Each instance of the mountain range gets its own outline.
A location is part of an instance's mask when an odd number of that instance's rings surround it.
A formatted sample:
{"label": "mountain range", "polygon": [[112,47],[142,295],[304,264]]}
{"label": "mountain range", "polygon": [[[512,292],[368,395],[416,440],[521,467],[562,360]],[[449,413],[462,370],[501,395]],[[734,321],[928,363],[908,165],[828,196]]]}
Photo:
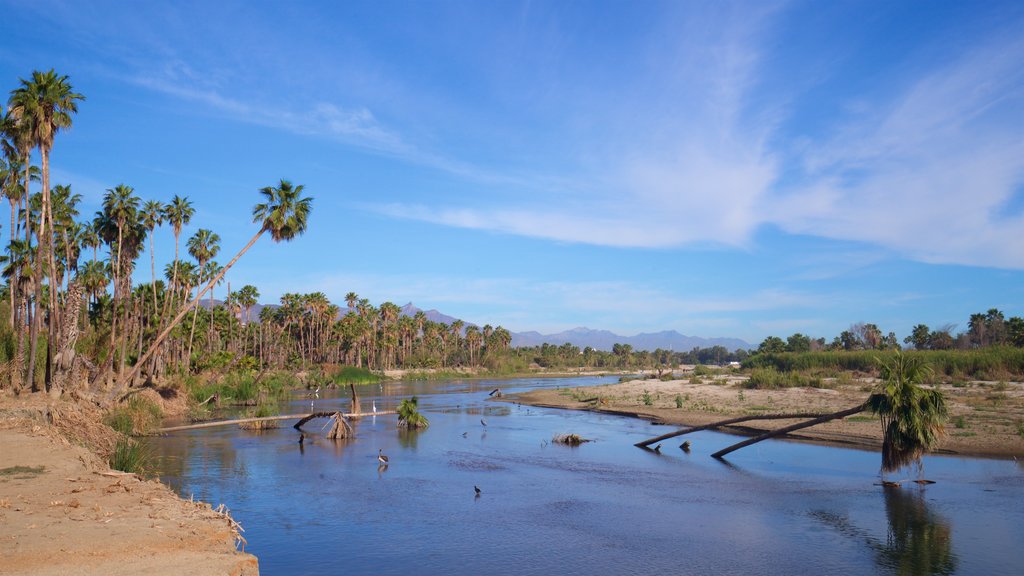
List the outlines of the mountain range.
{"label": "mountain range", "polygon": [[[583,348],[588,347],[609,352],[615,343],[629,345],[635,350],[654,350],[659,349],[679,351],[689,351],[696,347],[705,348],[716,346],[722,346],[731,351],[752,348],[750,344],[739,338],[708,338],[684,335],[674,330],[651,333],[643,333],[632,336],[622,336],[606,330],[599,330],[582,327],[552,334],[542,334],[536,331],[512,332],[511,347],[538,346],[543,344],[560,345],[567,343]],[[442,313],[435,309],[423,311],[428,320],[439,323],[449,324],[458,319]],[[411,303],[400,308],[402,316],[413,316],[422,310]],[[277,307],[272,304],[265,305],[257,304],[250,310],[250,319],[258,320],[260,310],[265,307]],[[209,299],[203,299],[200,304],[204,309],[209,307]],[[338,317],[348,312],[348,307],[342,307]],[[214,299],[212,303],[216,306],[223,304],[221,300]],[[464,320],[466,326],[477,325]]]}

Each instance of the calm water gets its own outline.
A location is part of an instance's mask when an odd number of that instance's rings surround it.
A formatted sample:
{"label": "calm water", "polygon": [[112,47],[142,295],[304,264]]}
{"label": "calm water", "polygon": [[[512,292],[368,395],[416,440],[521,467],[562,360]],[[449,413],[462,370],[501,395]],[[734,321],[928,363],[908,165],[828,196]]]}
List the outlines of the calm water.
{"label": "calm water", "polygon": [[[300,449],[297,432],[289,426],[260,434],[229,427],[180,433],[153,440],[163,460],[162,478],[184,496],[227,505],[246,530],[247,550],[259,556],[262,574],[708,574],[1024,574],[1024,468],[1015,462],[935,457],[926,459],[927,477],[938,482],[923,489],[912,483],[894,491],[876,486],[880,455],[868,452],[770,440],[732,454],[728,465],[708,457],[737,438],[712,432],[694,433],[689,455],[677,448],[682,439],[664,443],[662,456],[632,447],[633,443],[669,429],[630,418],[484,402],[490,390],[601,384],[614,379],[581,378],[405,384],[363,387],[363,408],[392,409],[400,399],[417,393],[431,428],[417,433],[399,433],[395,416],[366,418],[356,424],[356,439],[336,442],[324,439],[320,419],[304,426],[315,438]],[[547,443],[557,433],[576,433],[595,441],[576,448]],[[348,407],[345,398],[317,399],[316,410]],[[389,468],[379,469],[376,458],[379,447],[392,459]],[[309,410],[309,399],[287,406],[289,413]]]}

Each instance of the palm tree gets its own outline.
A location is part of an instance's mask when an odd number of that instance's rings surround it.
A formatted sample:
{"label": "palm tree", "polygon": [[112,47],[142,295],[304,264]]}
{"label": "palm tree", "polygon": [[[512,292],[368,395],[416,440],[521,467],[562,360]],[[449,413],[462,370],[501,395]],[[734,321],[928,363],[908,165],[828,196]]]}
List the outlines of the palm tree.
{"label": "palm tree", "polygon": [[418,411],[418,398],[414,396],[410,399],[403,399],[397,409],[398,418],[398,428],[409,429],[425,428],[429,426],[429,422],[427,418]]}
{"label": "palm tree", "polygon": [[106,288],[110,281],[107,275],[107,266],[102,262],[94,260],[89,260],[83,264],[78,274],[80,281],[93,302],[97,301],[100,294],[105,292]]}
{"label": "palm tree", "polygon": [[[149,232],[149,243],[151,259],[151,276],[154,289],[156,285],[155,268],[154,234],[155,228],[163,224],[165,213],[165,207],[161,202],[154,200],[148,200],[143,205],[141,211],[141,216],[143,224]],[[153,313],[155,317],[157,313],[156,289],[152,290]]]}
{"label": "palm tree", "polygon": [[[25,295],[26,314],[27,314],[28,296],[35,274],[33,267],[32,247],[25,240],[15,239],[7,246],[7,255],[0,257],[0,262],[3,266],[2,273],[3,277],[7,279],[8,287],[14,289]],[[18,334],[18,341],[10,377],[12,389],[19,391],[24,362],[25,330],[25,322],[20,317],[19,310],[22,302],[18,302],[18,307],[11,310],[11,318],[17,318]],[[34,385],[33,380],[28,380],[30,385]]]}
{"label": "palm tree", "polygon": [[[176,264],[179,261],[179,243],[182,227],[189,223],[195,211],[187,197],[182,197],[175,195],[172,199],[170,203],[165,206],[164,211],[164,215],[167,221],[171,224],[175,242],[175,253],[173,261],[175,265],[171,270],[176,274],[178,269]],[[170,309],[171,301],[167,300],[165,308],[165,314],[169,313]],[[175,276],[170,279],[172,285],[177,285],[177,277]]]}
{"label": "palm tree", "polygon": [[255,243],[265,233],[269,231],[274,242],[291,240],[305,232],[312,207],[313,197],[302,198],[302,193],[304,189],[303,185],[293,186],[288,180],[281,180],[277,187],[266,187],[259,190],[260,194],[264,197],[264,201],[256,205],[253,210],[253,221],[260,224],[260,229],[253,237],[205,288],[198,293],[193,301],[181,309],[140,358],[130,372],[122,379],[120,387],[125,388],[136,376],[140,368],[173,329],[202,297]]}
{"label": "palm tree", "polygon": [[[20,123],[24,124],[32,146],[39,148],[41,157],[43,194],[42,211],[38,235],[40,239],[38,248],[41,257],[45,238],[47,260],[52,276],[56,270],[53,244],[46,235],[46,223],[53,225],[50,199],[49,158],[56,134],[61,130],[70,128],[73,114],[77,112],[77,103],[85,97],[72,91],[67,75],[59,75],[52,69],[47,72],[33,71],[31,80],[20,79],[22,86],[12,91],[10,101],[10,113]],[[59,321],[56,311],[57,294],[56,287],[51,284],[50,297],[50,329],[48,333],[49,350],[52,354],[53,342]],[[37,285],[37,293],[42,287]]]}
{"label": "palm tree", "polygon": [[123,279],[126,273],[123,261],[125,255],[125,230],[138,226],[138,207],[141,200],[134,193],[134,189],[124,184],[120,184],[108,190],[104,197],[102,212],[98,212],[93,224],[105,241],[112,246],[116,241],[116,255],[112,263],[112,274],[114,286],[113,295],[113,306],[115,311],[111,325],[111,359],[116,348],[117,328],[117,308],[123,297]]}
{"label": "palm tree", "polygon": [[[211,275],[206,277],[206,263],[219,253],[220,245],[219,247],[220,236],[208,229],[201,229],[187,242],[189,253],[198,261],[198,268],[203,280],[214,277]],[[186,363],[186,369],[190,368],[191,355],[194,337],[194,332],[198,314],[198,305],[194,309],[193,319],[189,341],[188,353]]]}
{"label": "palm tree", "polygon": [[919,356],[909,356],[897,351],[890,362],[881,362],[881,382],[866,402],[869,410],[879,416],[883,431],[882,472],[893,472],[910,464],[916,464],[920,472],[922,455],[934,446],[943,433],[943,425],[948,415],[943,395],[936,389],[922,388],[921,383],[931,377],[932,369],[924,364]]}

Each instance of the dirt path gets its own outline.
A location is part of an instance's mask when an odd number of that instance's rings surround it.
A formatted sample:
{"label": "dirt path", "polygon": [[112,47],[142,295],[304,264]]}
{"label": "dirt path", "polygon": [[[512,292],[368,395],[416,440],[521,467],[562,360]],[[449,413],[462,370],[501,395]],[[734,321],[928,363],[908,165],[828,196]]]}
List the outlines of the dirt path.
{"label": "dirt path", "polygon": [[0,418],[0,574],[65,575],[105,575],[170,574],[192,576],[219,575],[258,576],[256,557],[235,551],[235,535],[226,516],[215,511],[207,504],[183,500],[161,483],[113,472],[91,452],[66,441],[50,426],[21,418]]}
{"label": "dirt path", "polygon": [[[743,388],[744,376],[710,375],[677,380],[637,380],[604,386],[539,390],[504,396],[501,401],[559,408],[599,411],[641,417],[676,426],[696,426],[741,415],[792,412],[834,412],[863,403],[873,382],[869,379],[830,383],[831,388],[788,388],[772,390],[752,390]],[[1024,383],[971,382],[956,386],[942,385],[951,417],[937,453],[1004,458],[1024,458]],[[868,413],[830,422],[792,434],[790,438],[871,449],[880,449],[882,433],[877,419]],[[794,422],[789,420],[747,422],[723,431],[750,434],[781,428]]]}

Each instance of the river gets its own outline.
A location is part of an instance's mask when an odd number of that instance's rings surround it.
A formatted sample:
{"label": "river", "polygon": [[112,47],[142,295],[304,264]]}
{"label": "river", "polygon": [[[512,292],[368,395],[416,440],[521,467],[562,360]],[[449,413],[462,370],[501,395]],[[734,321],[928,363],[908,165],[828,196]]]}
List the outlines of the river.
{"label": "river", "polygon": [[[669,430],[638,419],[584,412],[544,409],[487,401],[489,391],[499,386],[506,393],[535,388],[612,383],[616,378],[587,378],[395,383],[360,387],[363,409],[393,410],[401,399],[416,394],[431,427],[419,432],[400,432],[393,415],[364,418],[356,423],[354,440],[325,440],[322,419],[304,426],[310,438],[301,446],[290,421],[277,430],[254,432],[228,427],[173,433],[150,442],[160,461],[160,478],[183,496],[226,505],[245,530],[246,550],[258,556],[263,574],[611,574],[1024,574],[1024,467],[1018,462],[929,456],[924,466],[932,485],[905,484],[896,490],[878,486],[879,453],[772,440],[732,453],[725,464],[708,456],[736,439],[722,433],[702,432],[664,443],[661,455],[632,447],[633,443]],[[315,400],[315,410],[347,409],[348,401],[341,391]],[[575,447],[549,443],[559,433],[575,433],[594,441]],[[295,414],[310,409],[311,399],[298,398],[283,409]],[[378,449],[391,458],[388,467],[377,466]],[[687,437],[693,445],[688,454],[677,447]]]}

